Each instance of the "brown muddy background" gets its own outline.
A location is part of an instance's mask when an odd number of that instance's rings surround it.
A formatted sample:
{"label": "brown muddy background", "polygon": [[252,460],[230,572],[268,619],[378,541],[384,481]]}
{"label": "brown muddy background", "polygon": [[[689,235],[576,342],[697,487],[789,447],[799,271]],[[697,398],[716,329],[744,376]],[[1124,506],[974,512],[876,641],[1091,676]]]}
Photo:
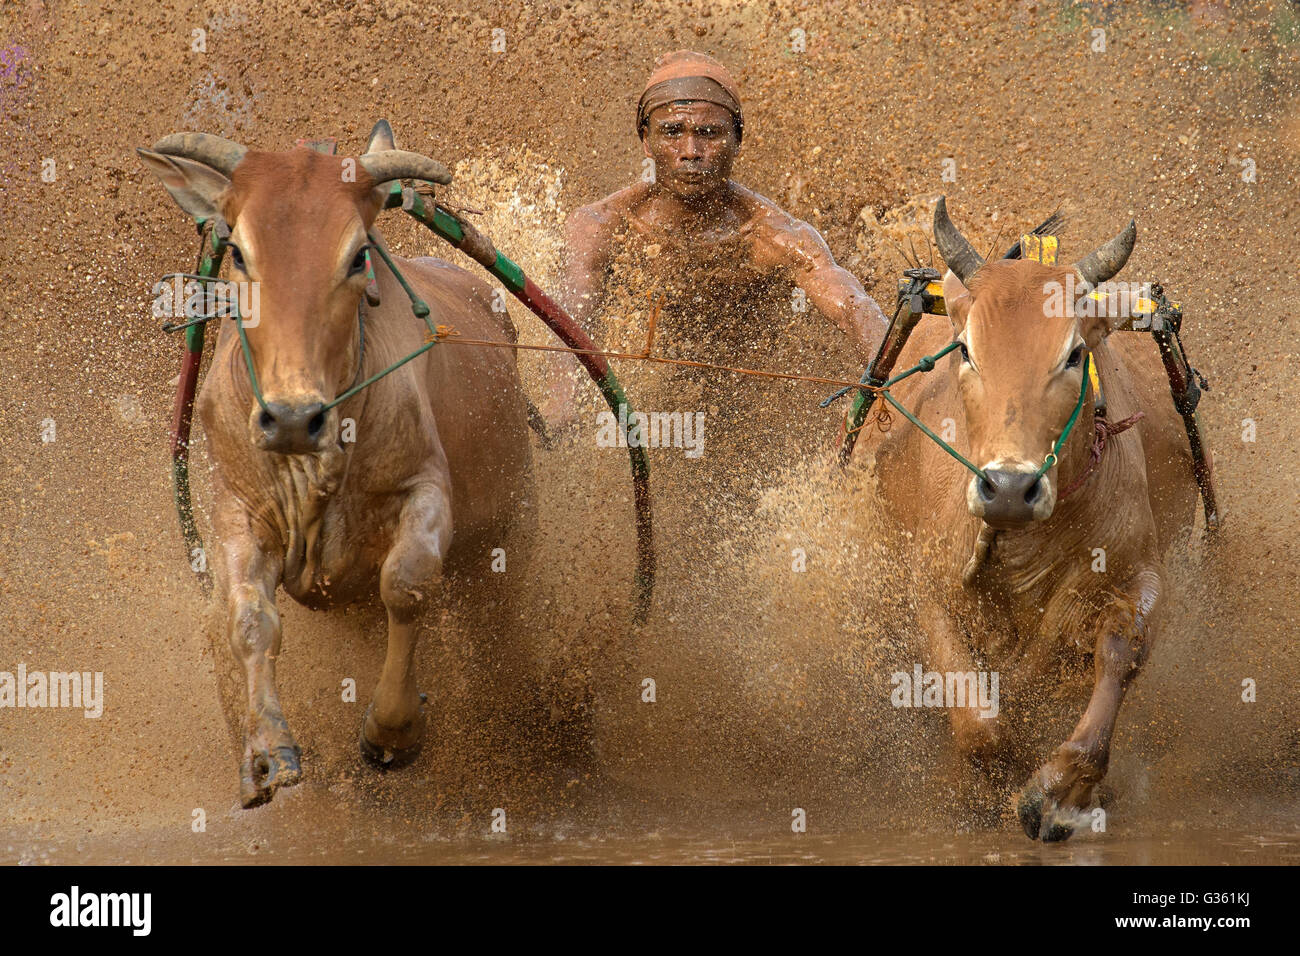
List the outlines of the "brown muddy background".
{"label": "brown muddy background", "polygon": [[[1294,3],[1077,5],[1068,3],[416,3],[123,4],[2,2],[0,49],[0,669],[104,671],[107,703],[101,720],[66,711],[0,711],[0,861],[660,861],[1247,862],[1300,860],[1300,709],[1296,690],[1297,360],[1295,330],[1300,11]],[[742,85],[748,129],[735,177],[821,229],[836,256],[888,304],[902,264],[887,240],[917,242],[940,191],[968,236],[1000,248],[1063,202],[1073,214],[1062,251],[1076,257],[1136,217],[1140,242],[1123,278],[1162,280],[1187,309],[1185,344],[1213,385],[1201,408],[1228,518],[1220,546],[1171,556],[1173,604],[1160,644],[1122,711],[1108,783],[1109,830],[1050,848],[1029,843],[1010,814],[1015,796],[968,775],[950,754],[944,713],[890,709],[888,673],[919,661],[906,566],[860,474],[833,484],[823,470],[839,419],[829,410],[806,436],[806,457],[741,500],[708,492],[710,475],[758,467],[725,435],[695,464],[667,451],[653,456],[663,566],[654,618],[642,634],[629,634],[631,509],[625,456],[595,447],[590,428],[571,449],[536,454],[543,521],[532,559],[510,563],[510,601],[495,605],[457,584],[421,648],[421,686],[430,693],[430,741],[415,767],[381,778],[360,763],[355,736],[383,655],[384,619],[378,606],[318,614],[283,602],[285,643],[278,674],[287,717],[305,752],[305,782],[254,812],[237,809],[236,753],[221,713],[202,595],[186,565],[171,498],[166,435],[180,350],[148,313],[151,282],[194,261],[194,229],[131,152],[176,129],[206,129],[264,149],[289,149],[297,137],[334,135],[353,153],[377,117],[391,120],[401,146],[437,157],[457,171],[450,201],[484,210],[479,224],[546,287],[553,284],[564,215],[640,174],[633,106],[654,56],[687,45],[722,57]],[[597,759],[584,768],[553,747],[545,710],[570,706],[590,686]],[[746,416],[755,435],[826,394],[804,384]],[[391,212],[383,228],[401,254],[448,254]],[[856,378],[827,325],[822,375]],[[1068,735],[1079,703],[1064,700],[1040,754]],[[527,341],[546,341],[539,322],[511,307]],[[508,835],[487,836],[493,807],[507,810]],[[791,808],[808,810],[809,834],[790,833]],[[357,680],[360,704],[340,700],[345,677]],[[539,396],[540,365],[525,357],[526,380]],[[657,681],[658,703],[640,702],[643,678]],[[956,159],[957,182],[940,182],[943,158]],[[1241,702],[1243,679],[1258,682],[1258,702]],[[791,573],[794,547],[808,553],[807,572]],[[206,30],[207,53],[191,52],[192,30]],[[1106,29],[1106,52],[1090,50],[1096,27]],[[40,180],[43,159],[55,160],[56,182]],[[56,441],[40,440],[44,419],[55,419]],[[791,52],[793,30],[805,31],[806,52]]]}

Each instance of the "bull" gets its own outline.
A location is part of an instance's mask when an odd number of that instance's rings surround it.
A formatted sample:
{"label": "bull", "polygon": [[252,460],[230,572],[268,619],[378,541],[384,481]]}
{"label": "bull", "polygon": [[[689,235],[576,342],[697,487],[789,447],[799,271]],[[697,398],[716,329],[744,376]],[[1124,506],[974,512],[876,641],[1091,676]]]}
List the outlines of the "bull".
{"label": "bull", "polygon": [[[360,731],[360,751],[370,763],[387,769],[411,762],[423,743],[424,721],[413,665],[422,614],[439,597],[443,575],[482,562],[510,536],[529,493],[531,465],[526,403],[511,348],[430,349],[358,391],[353,388],[427,345],[427,331],[392,270],[375,265],[378,306],[365,300],[372,227],[394,179],[450,182],[446,168],[427,157],[397,149],[387,123],[379,123],[363,156],[345,159],[306,149],[263,153],[206,133],[171,134],[138,154],[183,210],[196,218],[227,223],[232,281],[258,283],[259,315],[239,319],[248,346],[245,360],[236,323],[224,325],[196,405],[209,442],[213,499],[211,519],[217,542],[211,559],[217,599],[225,601],[225,633],[244,683],[239,799],[246,808],[265,802],[302,778],[301,752],[284,718],[275,678],[282,635],[276,587],[309,608],[331,608],[379,594],[388,614],[387,653]],[[492,310],[493,288],[445,260],[393,258],[399,273],[439,319],[476,339],[513,344],[516,336],[507,313]]]}
{"label": "bull", "polygon": [[[972,707],[953,707],[949,717],[958,750],[985,769],[1034,766],[1033,746],[1017,735],[1031,704],[1064,690],[1090,695],[1073,731],[1032,773],[1018,794],[1017,817],[1030,839],[1063,840],[1078,826],[1107,770],[1118,710],[1156,640],[1166,596],[1165,554],[1192,526],[1197,494],[1188,447],[1156,353],[1144,337],[1110,336],[1116,321],[1107,310],[1083,306],[1082,295],[1120,272],[1135,245],[1135,223],[1072,267],[1018,259],[985,261],[952,222],[941,198],[934,213],[934,239],[949,269],[942,284],[949,322],[922,322],[901,358],[903,366],[957,343],[932,376],[912,376],[892,388],[901,405],[934,424],[951,418],[969,449],[966,467],[917,428],[896,428],[869,437],[880,494],[918,551],[934,555],[939,586],[921,592],[917,607],[932,668],[946,673],[999,672],[1005,699],[996,717]],[[1110,419],[1100,417],[1096,391],[1084,380],[1089,363],[1096,368]],[[1121,433],[1113,421],[1145,415]]]}

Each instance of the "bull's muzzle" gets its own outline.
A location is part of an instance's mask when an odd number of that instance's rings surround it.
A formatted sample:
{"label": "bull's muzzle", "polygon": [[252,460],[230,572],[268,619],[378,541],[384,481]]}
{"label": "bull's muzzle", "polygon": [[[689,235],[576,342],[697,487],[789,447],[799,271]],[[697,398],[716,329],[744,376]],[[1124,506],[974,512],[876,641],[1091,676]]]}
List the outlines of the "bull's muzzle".
{"label": "bull's muzzle", "polygon": [[1049,517],[1054,509],[1055,497],[1049,478],[1037,474],[1036,470],[1021,470],[991,467],[984,467],[982,477],[973,477],[968,487],[967,498],[970,511],[991,527],[1001,530],[1012,530]]}
{"label": "bull's muzzle", "polygon": [[285,402],[268,400],[264,408],[255,408],[252,416],[251,429],[254,443],[263,450],[285,454],[308,454],[320,451],[328,444],[332,430],[332,414],[326,411],[322,401]]}

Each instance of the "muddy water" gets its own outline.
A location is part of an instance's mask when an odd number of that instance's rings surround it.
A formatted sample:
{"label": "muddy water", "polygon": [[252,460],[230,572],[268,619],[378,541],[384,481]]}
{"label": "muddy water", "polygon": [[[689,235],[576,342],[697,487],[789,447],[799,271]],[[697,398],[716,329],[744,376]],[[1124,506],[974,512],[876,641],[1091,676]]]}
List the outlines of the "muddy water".
{"label": "muddy water", "polygon": [[[1101,839],[1073,838],[1067,845],[1047,846],[1026,840],[1008,841],[1002,833],[909,833],[896,830],[782,837],[761,831],[729,832],[725,826],[715,827],[709,835],[666,828],[632,831],[620,826],[618,836],[550,824],[541,833],[510,836],[457,837],[441,832],[405,832],[400,839],[368,837],[349,827],[333,838],[307,840],[299,833],[246,833],[238,843],[212,843],[160,834],[139,834],[128,842],[87,838],[68,845],[37,843],[6,853],[7,861],[26,865],[95,863],[148,864],[394,864],[408,865],[541,864],[671,865],[676,864],[969,865],[1007,866],[1300,865],[1300,848],[1292,831],[1174,830]],[[323,817],[317,811],[300,823],[314,829]]]}
{"label": "muddy water", "polygon": [[[1293,30],[1276,5],[1246,4],[1218,19],[1163,4],[1095,16],[1070,5],[890,4],[835,7],[644,3],[617,13],[580,3],[519,8],[389,3],[371,24],[308,2],[121,11],[89,2],[75,7],[3,7],[0,401],[0,667],[104,672],[105,714],[0,710],[0,862],[697,861],[1208,863],[1295,861],[1300,799],[1295,533],[1300,524],[1293,248],[1299,119]],[[941,715],[890,708],[888,674],[919,659],[910,546],[892,536],[862,473],[832,482],[824,470],[837,419],[809,431],[804,457],[777,468],[727,433],[700,459],[653,457],[662,575],[648,626],[629,627],[631,505],[625,455],[586,442],[538,456],[538,538],[512,543],[508,596],[453,581],[420,651],[419,685],[430,694],[428,747],[413,768],[381,777],[360,765],[355,736],[383,656],[384,617],[376,605],[321,615],[282,601],[286,645],[278,668],[287,717],[305,751],[306,781],[253,812],[236,808],[236,753],[216,696],[213,645],[172,514],[165,436],[178,354],[147,313],[149,283],[191,261],[193,232],[128,151],[176,128],[203,128],[270,149],[329,133],[353,151],[379,115],[392,119],[400,145],[437,156],[457,172],[450,200],[482,211],[480,226],[545,286],[554,279],[564,215],[639,176],[641,153],[629,131],[636,92],[653,55],[689,43],[721,56],[739,77],[749,113],[738,178],[820,228],[838,259],[888,302],[908,238],[924,251],[922,225],[939,190],[982,249],[1038,221],[1061,200],[1073,206],[1063,251],[1076,255],[1136,217],[1140,241],[1126,276],[1161,279],[1188,308],[1185,344],[1214,385],[1201,409],[1228,517],[1221,543],[1171,556],[1171,608],[1161,640],[1121,714],[1104,801],[1107,828],[1053,848],[1028,843],[1011,813],[1018,781],[992,782],[959,765]],[[824,390],[794,385],[740,423],[761,437]],[[1066,737],[1082,701],[1064,698],[1033,735],[1040,756]],[[431,239],[392,217],[384,231],[400,254],[434,253]],[[418,34],[431,44],[428,63],[394,47],[391,36]],[[857,376],[840,362],[828,331],[824,375]],[[184,52],[190,26],[207,30],[208,53]],[[540,394],[544,366],[525,355],[525,380]],[[545,341],[540,325],[515,311],[524,339]],[[195,488],[200,513],[211,503],[201,465]],[[33,173],[44,156],[56,160],[54,184]],[[507,54],[491,52],[492,28],[507,30]],[[1107,30],[1107,52],[1090,51],[1093,26]],[[809,42],[798,58],[788,47],[795,26]],[[790,831],[794,808],[806,811],[808,833]],[[946,156],[956,159],[956,183],[941,179]],[[504,811],[506,834],[490,835],[495,810]],[[360,704],[341,699],[352,677]]]}

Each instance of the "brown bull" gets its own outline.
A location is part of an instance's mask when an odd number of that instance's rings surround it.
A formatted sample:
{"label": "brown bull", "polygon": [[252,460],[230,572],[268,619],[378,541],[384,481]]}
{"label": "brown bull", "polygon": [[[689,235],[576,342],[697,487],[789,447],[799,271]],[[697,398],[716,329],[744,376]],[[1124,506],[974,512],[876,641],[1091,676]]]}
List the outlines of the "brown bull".
{"label": "brown bull", "polygon": [[[487,566],[491,548],[503,547],[528,485],[531,460],[525,405],[511,349],[432,349],[331,409],[331,400],[421,347],[427,330],[394,275],[375,257],[380,306],[363,305],[366,236],[383,204],[386,183],[403,177],[448,182],[447,170],[427,158],[395,149],[386,122],[377,125],[366,155],[348,160],[308,150],[257,152],[207,134],[175,134],[138,153],[186,212],[229,224],[231,280],[260,283],[259,313],[244,322],[253,366],[266,406],[256,399],[233,320],[225,322],[198,403],[212,462],[215,580],[227,607],[226,634],[248,688],[240,792],[245,807],[263,802],[301,778],[300,752],[283,715],[274,677],[282,630],[275,602],[277,585],[306,607],[323,608],[380,594],[389,616],[385,664],[360,729],[362,755],[384,767],[410,761],[422,743],[423,715],[412,668],[423,607],[438,597],[442,572],[475,561]],[[514,341],[508,315],[492,310],[492,287],[443,260],[394,258],[398,268],[432,311],[432,321],[453,325],[471,338]]]}
{"label": "brown bull", "polygon": [[[911,535],[915,553],[936,555],[939,584],[917,601],[932,669],[941,672],[997,671],[1002,689],[1002,716],[982,717],[975,707],[952,707],[950,715],[958,748],[980,765],[1006,767],[1033,746],[1016,740],[1030,707],[1063,690],[1084,693],[1091,668],[1091,697],[1073,732],[1030,777],[1020,794],[1017,814],[1028,836],[1053,841],[1068,837],[1106,771],[1119,707],[1153,644],[1165,596],[1164,553],[1193,522],[1197,492],[1186,442],[1155,350],[1146,336],[1110,336],[1112,321],[1056,294],[1063,289],[1085,290],[1116,275],[1133,249],[1134,225],[1072,268],[1021,260],[984,261],[950,222],[942,199],[935,210],[935,238],[948,267],[943,289],[950,323],[928,319],[912,336],[900,368],[956,339],[961,345],[928,376],[916,375],[893,388],[897,398],[937,432],[945,418],[957,423],[957,443],[984,475],[978,478],[913,426],[871,437],[882,496]],[[1053,466],[1038,475],[1079,401],[1087,356],[1097,369],[1111,422],[1144,412],[1137,425],[1109,439],[1099,464],[1090,471],[1097,397],[1089,387],[1079,418]]]}

